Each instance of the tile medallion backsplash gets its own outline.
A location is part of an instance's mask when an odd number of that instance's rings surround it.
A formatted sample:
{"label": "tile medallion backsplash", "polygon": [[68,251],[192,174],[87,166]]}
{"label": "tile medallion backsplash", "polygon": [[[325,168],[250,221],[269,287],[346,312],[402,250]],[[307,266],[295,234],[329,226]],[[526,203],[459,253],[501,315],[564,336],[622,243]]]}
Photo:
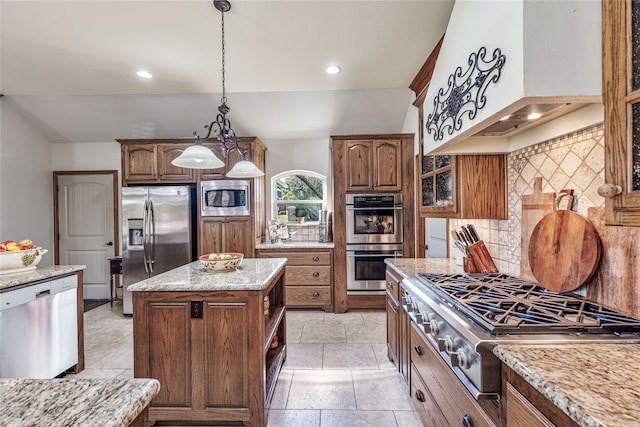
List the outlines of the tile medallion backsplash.
{"label": "tile medallion backsplash", "polygon": [[[457,228],[472,222],[478,230],[480,236],[485,242],[500,271],[515,275],[520,275],[521,243],[521,196],[533,193],[533,183],[536,176],[542,177],[542,191],[559,193],[563,189],[574,189],[574,202],[572,210],[576,211],[586,217],[588,208],[604,206],[604,199],[597,194],[597,188],[604,183],[604,124],[600,124],[515,151],[507,155],[508,171],[508,220],[480,220],[452,219],[449,226]],[[450,249],[453,257],[456,253],[454,249]]]}

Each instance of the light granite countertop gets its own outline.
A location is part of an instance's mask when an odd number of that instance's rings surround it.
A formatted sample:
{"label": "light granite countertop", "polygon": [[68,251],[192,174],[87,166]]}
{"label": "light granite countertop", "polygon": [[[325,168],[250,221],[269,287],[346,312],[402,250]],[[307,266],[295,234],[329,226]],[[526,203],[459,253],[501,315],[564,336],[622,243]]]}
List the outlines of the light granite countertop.
{"label": "light granite countertop", "polygon": [[334,249],[334,242],[299,241],[291,241],[284,243],[264,243],[257,245],[255,249],[259,250],[270,249],[274,249],[286,251],[300,249]]}
{"label": "light granite countertop", "polygon": [[35,426],[127,426],[136,418],[159,392],[161,384],[155,379],[131,379],[0,379],[0,400],[2,407],[0,414],[0,425],[10,427]]}
{"label": "light granite countertop", "polygon": [[38,282],[49,279],[67,275],[86,269],[86,265],[56,265],[54,266],[45,267],[21,273],[7,274],[0,275],[0,291],[22,285],[32,283]]}
{"label": "light granite countertop", "polygon": [[404,278],[413,278],[419,273],[451,274],[455,273],[464,274],[463,266],[456,265],[455,259],[447,258],[391,258],[385,259],[385,263],[398,273]]}
{"label": "light granite countertop", "polygon": [[261,290],[266,288],[277,274],[285,269],[286,258],[264,258],[248,259],[244,258],[235,271],[214,271],[204,269],[199,261],[193,262],[131,285],[127,289],[134,292],[197,291]]}
{"label": "light granite countertop", "polygon": [[640,344],[586,344],[532,345],[500,344],[494,348],[494,352],[500,359],[580,425],[586,427],[627,427],[640,425]]}

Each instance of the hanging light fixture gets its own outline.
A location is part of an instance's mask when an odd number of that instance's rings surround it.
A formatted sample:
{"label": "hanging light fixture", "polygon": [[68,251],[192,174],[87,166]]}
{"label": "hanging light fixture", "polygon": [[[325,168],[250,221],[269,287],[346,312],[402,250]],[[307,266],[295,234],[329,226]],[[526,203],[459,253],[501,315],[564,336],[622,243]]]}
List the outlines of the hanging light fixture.
{"label": "hanging light fixture", "polygon": [[229,152],[235,149],[241,154],[242,158],[225,176],[232,178],[249,178],[263,176],[264,174],[255,164],[248,160],[246,151],[240,148],[236,134],[232,128],[230,121],[226,116],[230,110],[226,103],[225,72],[225,47],[224,24],[224,14],[232,8],[229,0],[213,0],[214,7],[221,12],[222,56],[222,96],[216,119],[209,124],[204,126],[208,133],[202,138],[194,130],[193,135],[196,139],[195,144],[185,150],[182,154],[172,161],[173,165],[184,168],[205,169],[214,169],[224,166],[224,162],[217,157],[212,151],[202,145],[202,139],[207,139],[211,136],[212,132],[222,144],[222,154],[225,159]]}

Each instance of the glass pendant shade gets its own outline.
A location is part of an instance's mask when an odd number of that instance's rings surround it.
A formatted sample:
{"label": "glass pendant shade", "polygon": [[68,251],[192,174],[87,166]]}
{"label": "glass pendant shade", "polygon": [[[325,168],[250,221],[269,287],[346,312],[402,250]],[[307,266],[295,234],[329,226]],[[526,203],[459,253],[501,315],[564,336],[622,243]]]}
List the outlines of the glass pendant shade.
{"label": "glass pendant shade", "polygon": [[234,165],[234,166],[226,175],[227,177],[234,178],[251,178],[263,176],[264,174],[255,164],[250,161],[246,160],[242,160]]}
{"label": "glass pendant shade", "polygon": [[221,160],[208,148],[198,144],[189,147],[179,156],[170,163],[175,166],[183,168],[200,169],[216,169],[224,166],[226,164]]}

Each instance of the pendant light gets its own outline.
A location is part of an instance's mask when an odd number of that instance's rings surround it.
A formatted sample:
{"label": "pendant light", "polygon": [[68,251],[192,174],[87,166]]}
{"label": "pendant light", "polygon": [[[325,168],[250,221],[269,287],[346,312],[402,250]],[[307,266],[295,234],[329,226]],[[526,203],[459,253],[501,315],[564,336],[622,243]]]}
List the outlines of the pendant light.
{"label": "pendant light", "polygon": [[210,137],[213,131],[215,137],[222,143],[222,153],[225,159],[231,150],[237,150],[243,158],[225,175],[231,178],[251,178],[265,175],[255,164],[248,160],[246,151],[240,148],[236,134],[232,128],[230,121],[226,116],[230,110],[226,103],[225,70],[225,47],[224,24],[224,14],[232,8],[229,0],[213,0],[214,7],[221,12],[222,68],[222,96],[216,119],[209,124],[204,126],[207,131],[206,137],[201,138],[194,130],[193,134],[196,139],[195,144],[184,151],[180,156],[173,160],[172,164],[179,167],[199,169],[214,169],[224,166],[224,162],[214,155],[212,151],[202,145],[202,140]]}

